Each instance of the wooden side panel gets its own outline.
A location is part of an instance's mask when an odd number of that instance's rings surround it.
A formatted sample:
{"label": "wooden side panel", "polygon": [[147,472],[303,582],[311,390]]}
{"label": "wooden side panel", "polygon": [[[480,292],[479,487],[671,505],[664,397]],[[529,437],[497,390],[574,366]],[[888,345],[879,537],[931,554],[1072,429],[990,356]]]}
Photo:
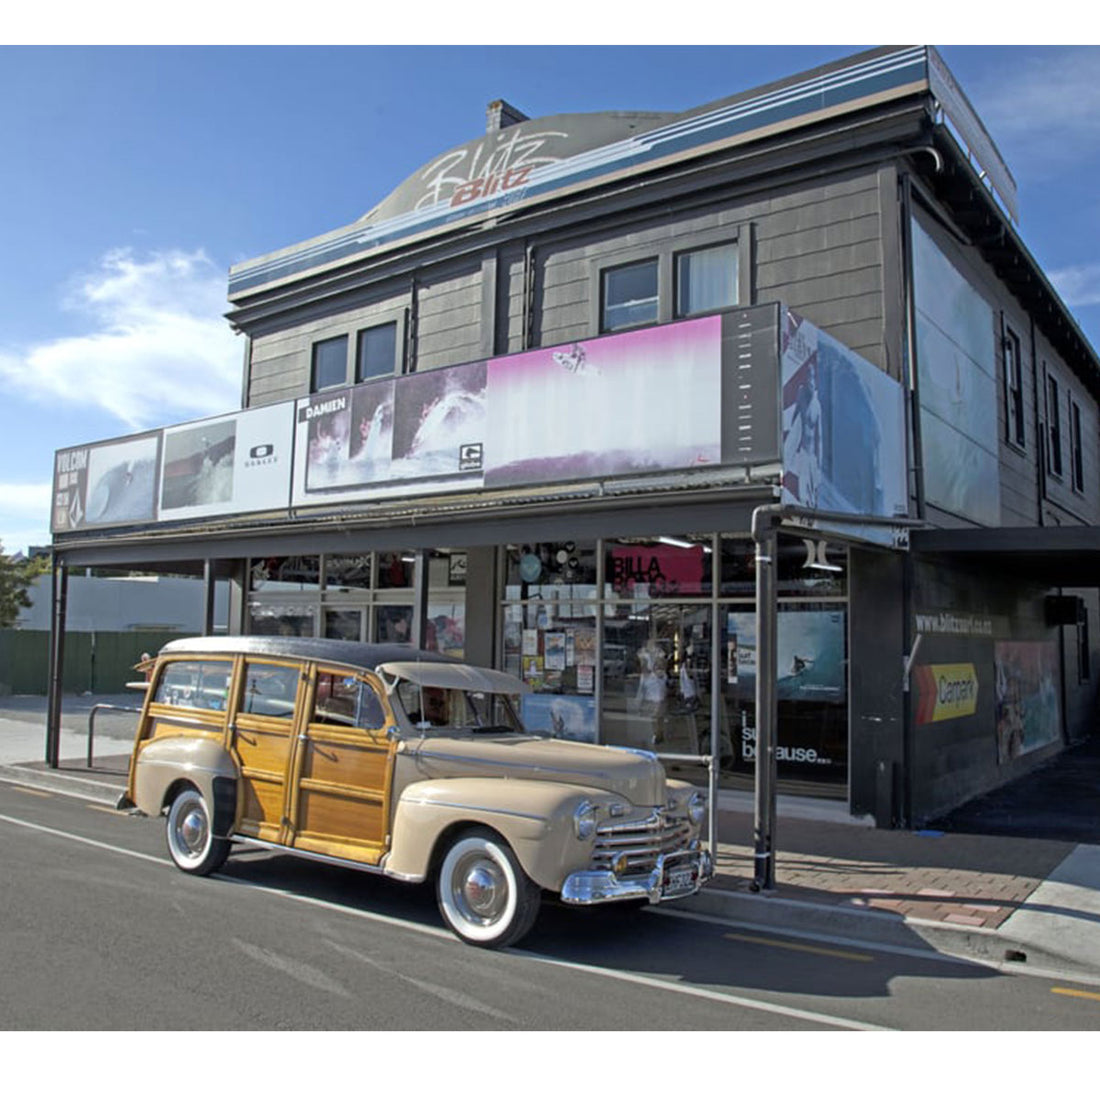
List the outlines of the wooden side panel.
{"label": "wooden side panel", "polygon": [[238,728],[235,743],[241,766],[241,825],[244,832],[277,842],[281,831],[285,797],[287,764],[293,742],[289,722],[279,729]]}
{"label": "wooden side panel", "polygon": [[376,863],[385,852],[393,743],[362,732],[336,732],[326,725],[311,725],[307,733],[294,813],[295,826],[294,845],[308,850]]}

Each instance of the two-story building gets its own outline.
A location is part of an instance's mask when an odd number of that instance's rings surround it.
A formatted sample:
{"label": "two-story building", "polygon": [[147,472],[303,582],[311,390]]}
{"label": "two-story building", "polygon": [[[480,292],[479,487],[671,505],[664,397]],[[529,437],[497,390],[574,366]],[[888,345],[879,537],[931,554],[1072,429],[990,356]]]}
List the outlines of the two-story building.
{"label": "two-story building", "polygon": [[[232,580],[231,630],[416,642],[522,675],[526,724],[557,735],[653,749],[687,777],[714,755],[722,786],[750,783],[757,762],[757,655],[777,721],[773,737],[781,790],[835,798],[884,825],[922,822],[1033,767],[1092,730],[1100,552],[1100,361],[1017,233],[1015,181],[983,126],[933,48],[879,49],[679,114],[613,112],[528,119],[504,102],[490,104],[486,132],[434,158],[353,224],[230,269],[228,321],[247,338],[241,409],[211,419],[59,451],[54,478],[55,661],[61,661],[67,569],[132,563]],[[762,545],[769,563],[768,616],[757,605]]]}

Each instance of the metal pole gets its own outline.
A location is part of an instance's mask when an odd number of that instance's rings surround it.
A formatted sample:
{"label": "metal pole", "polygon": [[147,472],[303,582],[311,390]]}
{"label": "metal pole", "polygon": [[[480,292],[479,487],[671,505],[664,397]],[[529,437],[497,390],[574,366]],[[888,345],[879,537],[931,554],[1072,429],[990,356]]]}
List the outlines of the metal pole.
{"label": "metal pole", "polygon": [[721,734],[720,723],[721,717],[720,694],[722,690],[721,669],[721,640],[722,636],[720,618],[722,607],[720,600],[721,574],[720,565],[721,535],[714,535],[712,545],[712,609],[710,666],[711,670],[710,743],[710,759],[708,771],[708,805],[709,809],[708,842],[713,857],[717,862],[717,824]]}
{"label": "metal pole", "polygon": [[216,580],[213,567],[215,563],[207,557],[203,562],[203,634],[210,637],[214,632]]}
{"label": "metal pole", "polygon": [[67,605],[67,568],[54,559],[52,585],[52,609],[47,710],[45,760],[49,767],[57,768],[59,764],[65,626]]}
{"label": "metal pole", "polygon": [[427,635],[429,580],[429,550],[417,550],[415,556],[414,572],[413,615],[411,636],[412,646],[422,649],[426,647]]}
{"label": "metal pole", "polygon": [[752,887],[753,891],[774,890],[777,765],[776,750],[777,732],[777,649],[776,564],[778,536],[777,527],[778,516],[773,509],[763,508],[754,513],[753,536],[756,543],[756,669],[755,702],[756,742],[755,763],[754,876]]}

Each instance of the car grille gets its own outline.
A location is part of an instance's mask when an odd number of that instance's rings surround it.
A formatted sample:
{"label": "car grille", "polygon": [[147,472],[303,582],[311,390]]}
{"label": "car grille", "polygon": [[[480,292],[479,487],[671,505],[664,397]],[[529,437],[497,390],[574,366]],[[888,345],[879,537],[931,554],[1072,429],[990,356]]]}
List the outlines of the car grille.
{"label": "car grille", "polygon": [[686,816],[675,816],[665,810],[656,810],[645,818],[623,821],[608,821],[598,827],[593,857],[592,868],[598,870],[611,870],[623,854],[627,855],[627,868],[619,874],[620,878],[648,874],[655,868],[659,855],[687,850],[693,832]]}

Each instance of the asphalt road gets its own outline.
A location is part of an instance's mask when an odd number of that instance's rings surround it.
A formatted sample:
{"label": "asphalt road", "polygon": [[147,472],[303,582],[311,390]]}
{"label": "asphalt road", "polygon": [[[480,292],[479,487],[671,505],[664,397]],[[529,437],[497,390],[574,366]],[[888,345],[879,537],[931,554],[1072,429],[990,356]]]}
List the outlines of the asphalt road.
{"label": "asphalt road", "polygon": [[1035,974],[1010,974],[943,957],[804,938],[683,914],[654,911],[630,915],[546,905],[530,939],[508,952],[489,952],[459,943],[443,928],[430,890],[258,851],[235,854],[218,875],[203,880],[181,874],[167,861],[161,823],[0,781],[0,1030],[400,1030],[753,1031],[884,1029],[917,1030],[1093,1030],[1100,1026],[1100,986]]}

